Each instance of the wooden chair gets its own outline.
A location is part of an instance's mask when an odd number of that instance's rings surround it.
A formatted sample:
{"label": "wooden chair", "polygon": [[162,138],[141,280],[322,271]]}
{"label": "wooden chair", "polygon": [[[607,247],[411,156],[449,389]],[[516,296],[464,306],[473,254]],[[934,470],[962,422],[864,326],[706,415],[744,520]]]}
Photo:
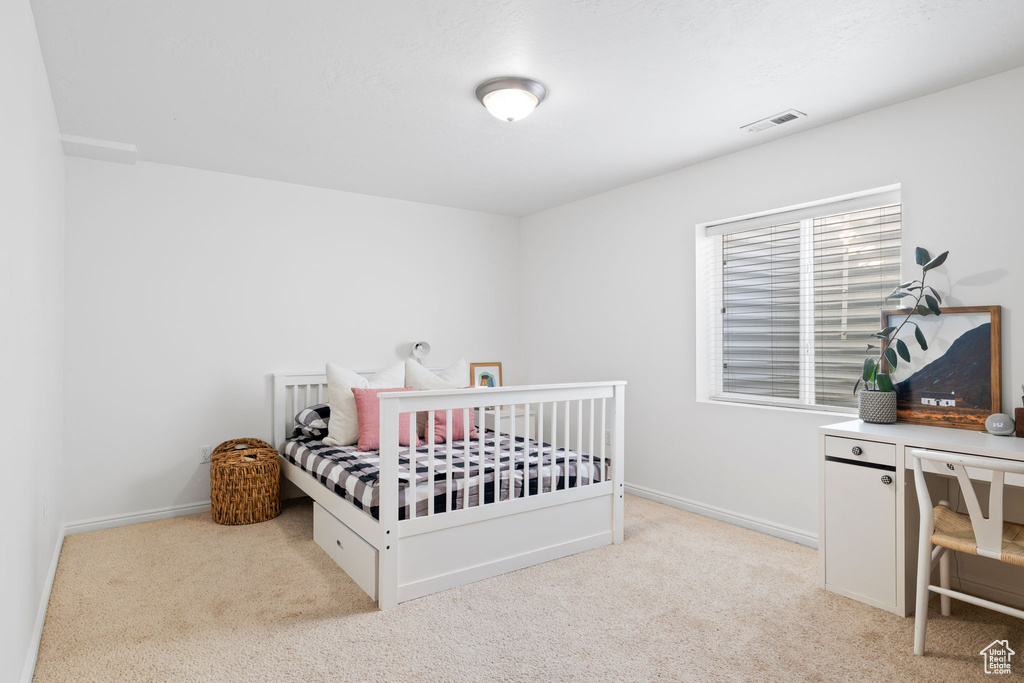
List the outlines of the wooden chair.
{"label": "wooden chair", "polygon": [[[949,589],[949,553],[954,550],[990,558],[1024,567],[1024,525],[1003,521],[1003,494],[1005,473],[1024,474],[1024,462],[913,449],[914,478],[920,509],[920,525],[914,651],[916,655],[924,655],[929,591],[940,594],[941,615],[950,615],[950,598],[956,599],[1024,619],[1024,611]],[[969,514],[954,512],[944,500],[933,508],[924,475],[926,471],[952,473],[956,476]],[[966,471],[967,466],[975,470],[975,479],[991,481],[987,518],[983,513],[972,482]],[[940,586],[930,585],[931,570],[939,562]]]}

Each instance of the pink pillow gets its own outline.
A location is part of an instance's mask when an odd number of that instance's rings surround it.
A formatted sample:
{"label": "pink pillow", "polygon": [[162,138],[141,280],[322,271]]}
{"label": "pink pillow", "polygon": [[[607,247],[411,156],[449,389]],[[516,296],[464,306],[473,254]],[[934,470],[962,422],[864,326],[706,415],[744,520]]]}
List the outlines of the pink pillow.
{"label": "pink pillow", "polygon": [[[380,449],[380,411],[378,393],[393,392],[414,391],[409,388],[392,388],[378,389],[352,388],[355,402],[358,424],[358,443],[357,447],[359,451],[372,451]],[[399,417],[399,446],[409,446],[410,413],[401,413]],[[419,445],[418,438],[414,445]]]}
{"label": "pink pillow", "polygon": [[[447,410],[437,410],[434,414],[434,443],[445,443],[447,439]],[[452,409],[452,441],[465,440],[465,409]],[[473,423],[476,413],[474,409],[469,409],[470,429],[468,438],[477,440],[478,434]],[[429,418],[425,428],[429,428]]]}

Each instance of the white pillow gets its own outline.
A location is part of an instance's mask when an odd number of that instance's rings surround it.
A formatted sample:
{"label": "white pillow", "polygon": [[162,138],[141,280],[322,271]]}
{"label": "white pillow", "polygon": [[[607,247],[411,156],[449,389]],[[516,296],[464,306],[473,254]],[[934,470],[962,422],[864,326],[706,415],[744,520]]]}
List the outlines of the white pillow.
{"label": "white pillow", "polygon": [[323,440],[325,444],[336,446],[346,446],[358,443],[358,420],[353,392],[352,388],[365,388],[378,389],[403,387],[405,371],[403,363],[397,363],[366,378],[352,371],[332,363],[328,363],[326,369],[331,416],[328,424],[329,434]]}
{"label": "white pillow", "polygon": [[432,390],[464,388],[470,385],[470,379],[469,366],[465,359],[461,359],[443,370],[435,374],[412,359],[406,359],[405,364],[405,387],[420,390]]}
{"label": "white pillow", "polygon": [[[406,359],[405,364],[405,387],[421,390],[461,389],[470,386],[470,377],[469,366],[465,359],[460,359],[448,367],[435,374],[412,359]],[[424,436],[428,413],[424,411],[417,414],[417,432],[420,437]]]}

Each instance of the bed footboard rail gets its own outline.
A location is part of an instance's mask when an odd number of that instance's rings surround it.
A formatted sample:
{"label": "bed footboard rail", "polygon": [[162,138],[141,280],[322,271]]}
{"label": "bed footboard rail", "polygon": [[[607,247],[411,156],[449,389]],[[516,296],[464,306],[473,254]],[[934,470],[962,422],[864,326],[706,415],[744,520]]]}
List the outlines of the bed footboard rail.
{"label": "bed footboard rail", "polygon": [[[397,586],[397,539],[496,517],[605,495],[611,499],[608,530],[614,543],[623,540],[624,381],[565,384],[386,393],[380,393],[379,521],[385,542],[380,555],[380,586]],[[408,443],[419,443],[405,463],[400,463],[400,416],[408,414]],[[424,437],[418,437],[416,413],[425,417]],[[385,609],[396,597],[381,591],[380,606]]]}

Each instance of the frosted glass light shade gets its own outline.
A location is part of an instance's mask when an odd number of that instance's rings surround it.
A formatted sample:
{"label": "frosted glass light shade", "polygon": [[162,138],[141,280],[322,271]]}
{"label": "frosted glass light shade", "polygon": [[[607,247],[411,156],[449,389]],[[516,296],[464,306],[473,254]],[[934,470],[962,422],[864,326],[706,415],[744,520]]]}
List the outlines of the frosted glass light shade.
{"label": "frosted glass light shade", "polygon": [[533,94],[522,90],[512,89],[504,89],[491,92],[484,96],[482,101],[487,110],[494,116],[499,119],[511,122],[525,118],[535,109],[539,102]]}
{"label": "frosted glass light shade", "polygon": [[535,80],[518,77],[502,77],[487,81],[478,87],[476,93],[478,98],[488,111],[498,119],[511,122],[523,119],[531,113],[546,96],[546,88]]}

